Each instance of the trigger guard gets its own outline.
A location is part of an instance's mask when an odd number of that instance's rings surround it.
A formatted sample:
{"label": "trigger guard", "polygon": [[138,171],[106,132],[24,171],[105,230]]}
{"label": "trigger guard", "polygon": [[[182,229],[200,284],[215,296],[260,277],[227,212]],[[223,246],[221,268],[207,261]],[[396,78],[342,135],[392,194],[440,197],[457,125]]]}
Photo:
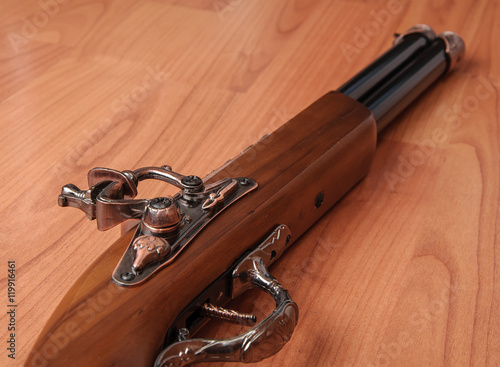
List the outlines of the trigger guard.
{"label": "trigger guard", "polygon": [[177,342],[170,345],[159,354],[155,363],[155,367],[184,367],[203,362],[234,362],[255,363],[267,358],[279,352],[286,343],[290,340],[298,320],[298,306],[278,281],[270,275],[261,258],[254,256],[251,260],[252,266],[245,272],[249,287],[258,288],[272,295],[276,303],[276,308],[269,316],[252,328],[238,336],[227,339],[190,339]]}

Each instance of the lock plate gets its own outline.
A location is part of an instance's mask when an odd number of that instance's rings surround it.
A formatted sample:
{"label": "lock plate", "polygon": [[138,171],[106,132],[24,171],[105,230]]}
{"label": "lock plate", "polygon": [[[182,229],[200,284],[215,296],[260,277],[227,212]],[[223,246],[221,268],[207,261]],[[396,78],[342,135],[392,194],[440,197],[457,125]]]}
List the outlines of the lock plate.
{"label": "lock plate", "polygon": [[[234,202],[257,187],[257,183],[249,178],[241,178],[221,180],[215,188],[208,188],[195,200],[185,200],[181,191],[172,198],[180,210],[182,219],[180,221],[178,231],[172,235],[168,234],[164,235],[152,233],[150,229],[145,224],[144,219],[138,227],[128,247],[113,273],[113,280],[119,284],[126,286],[138,285],[148,279],[161,269],[171,263],[200,231],[214,218],[226,208]],[[144,264],[139,270],[133,265],[137,263],[138,256],[143,253],[149,253],[158,254],[151,257],[151,261]],[[166,245],[170,247],[167,254],[163,256],[157,252],[158,247]],[[235,191],[228,197],[224,197],[224,190],[228,190]]]}
{"label": "lock plate", "polygon": [[[96,219],[98,230],[107,230],[127,220],[142,219],[131,241],[112,275],[113,281],[124,286],[134,286],[143,283],[164,267],[169,265],[203,228],[222,211],[234,202],[258,187],[257,182],[247,177],[227,178],[211,184],[206,184],[197,176],[185,176],[175,172],[168,166],[140,168],[134,171],[120,171],[104,168],[94,168],[88,174],[89,189],[84,191],[71,184],[64,186],[59,199],[59,206],[71,206],[82,210],[90,220]],[[151,199],[134,199],[138,192],[137,188],[139,181],[154,179],[163,181],[182,189],[176,195]]]}

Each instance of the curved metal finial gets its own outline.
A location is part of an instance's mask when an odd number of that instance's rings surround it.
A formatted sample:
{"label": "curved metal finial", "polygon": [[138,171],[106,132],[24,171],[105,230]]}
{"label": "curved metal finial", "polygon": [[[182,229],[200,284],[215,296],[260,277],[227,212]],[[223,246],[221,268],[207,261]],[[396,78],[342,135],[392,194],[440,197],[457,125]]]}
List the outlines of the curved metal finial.
{"label": "curved metal finial", "polygon": [[463,40],[457,33],[449,31],[445,31],[438,36],[444,41],[446,45],[446,49],[445,51],[448,56],[450,63],[448,70],[448,72],[452,70],[460,63],[464,56],[465,52],[465,44]]}

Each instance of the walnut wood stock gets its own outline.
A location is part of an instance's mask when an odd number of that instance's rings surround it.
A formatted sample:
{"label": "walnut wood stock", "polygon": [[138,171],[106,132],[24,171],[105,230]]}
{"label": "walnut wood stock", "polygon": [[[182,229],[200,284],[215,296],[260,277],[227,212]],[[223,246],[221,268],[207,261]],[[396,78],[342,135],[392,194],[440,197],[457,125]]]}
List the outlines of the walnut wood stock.
{"label": "walnut wood stock", "polygon": [[111,281],[111,273],[129,242],[132,232],[119,239],[83,274],[63,300],[42,333],[28,359],[27,366],[151,366],[162,346],[166,329],[187,304],[221,274],[248,249],[256,245],[279,223],[290,226],[293,241],[301,235],[367,173],[376,145],[376,125],[370,111],[361,104],[338,92],[331,92],[321,98],[276,131],[262,139],[207,177],[206,181],[215,181],[230,176],[246,176],[255,179],[260,186],[257,190],[227,209],[202,231],[177,260],[144,285],[132,288],[122,288]]}

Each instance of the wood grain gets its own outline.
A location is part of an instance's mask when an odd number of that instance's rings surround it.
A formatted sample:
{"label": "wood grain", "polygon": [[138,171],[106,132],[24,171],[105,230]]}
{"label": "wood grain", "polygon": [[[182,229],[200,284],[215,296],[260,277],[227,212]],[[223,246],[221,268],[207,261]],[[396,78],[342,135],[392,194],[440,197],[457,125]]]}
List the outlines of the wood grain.
{"label": "wood grain", "polygon": [[[391,34],[423,21],[439,31],[454,30],[464,37],[468,50],[460,69],[446,77],[407,111],[379,139],[378,149],[369,175],[293,246],[271,271],[289,289],[300,310],[299,324],[290,343],[276,356],[257,366],[427,366],[500,365],[500,341],[499,232],[496,227],[499,210],[499,169],[498,88],[500,84],[500,56],[494,35],[500,31],[498,0],[461,1],[262,1],[197,0],[183,1],[43,1],[1,2],[0,7],[0,76],[1,202],[0,212],[5,234],[0,245],[3,267],[0,284],[6,310],[7,260],[16,260],[17,337],[16,360],[10,360],[4,347],[0,358],[2,366],[21,365],[59,302],[86,268],[119,237],[119,229],[101,233],[76,210],[58,208],[56,201],[61,186],[69,182],[85,187],[87,171],[98,165],[121,170],[168,163],[177,171],[204,176],[283,123],[326,92],[337,87],[391,45]],[[234,308],[265,314],[266,297],[261,304],[242,299]],[[226,335],[235,331],[215,324],[203,332],[211,335]],[[140,196],[159,196],[165,186],[149,184]],[[9,339],[4,311],[0,328],[0,341]]]}

